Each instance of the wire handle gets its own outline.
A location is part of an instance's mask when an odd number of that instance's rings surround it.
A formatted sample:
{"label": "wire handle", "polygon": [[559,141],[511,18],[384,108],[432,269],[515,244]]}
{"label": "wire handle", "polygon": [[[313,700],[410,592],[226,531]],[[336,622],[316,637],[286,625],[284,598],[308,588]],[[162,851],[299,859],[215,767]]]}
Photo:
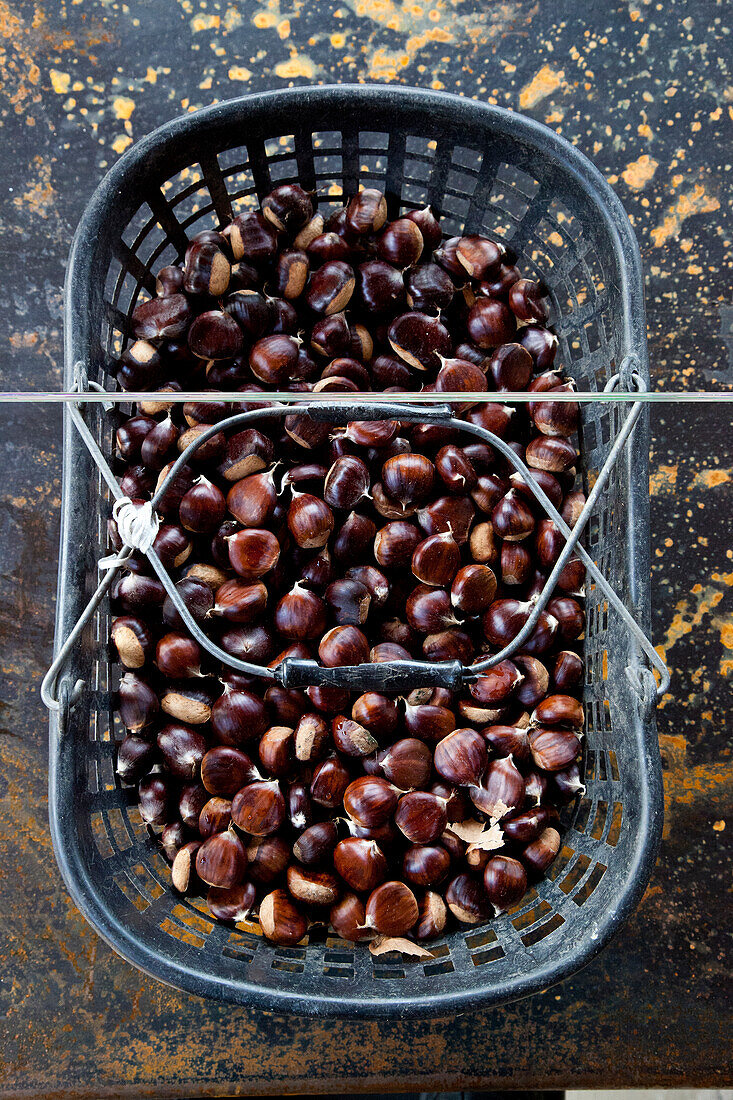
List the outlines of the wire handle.
{"label": "wire handle", "polygon": [[[555,587],[556,580],[574,550],[661,677],[655,695],[660,699],[671,682],[668,669],[639,625],[578,540],[637,422],[644,404],[635,401],[613,445],[573,529],[567,525],[527,467],[510,446],[489,430],[456,418],[449,404],[427,408],[393,403],[365,403],[271,406],[234,415],[207,428],[181,453],[154,494],[144,515],[136,521],[102,452],[77,407],[69,405],[70,416],[116,501],[112,512],[124,521],[118,526],[124,549],[115,557],[103,559],[106,574],[57,655],[41,685],[41,695],[48,709],[59,710],[55,687],[61,670],[85,627],[134,549],[144,552],[193,638],[212,656],[233,669],[252,676],[277,681],[288,687],[319,685],[355,690],[406,690],[420,686],[443,686],[456,691],[517,651],[532,632]],[[518,472],[566,538],[566,545],[539,595],[533,601],[533,609],[526,623],[509,645],[497,653],[469,667],[457,662],[400,661],[325,668],[312,661],[289,658],[273,669],[240,660],[213,643],[194,620],[152,545],[158,520],[156,508],[190,457],[212,436],[255,419],[275,419],[287,415],[307,415],[313,419],[341,425],[351,422],[391,419],[455,426],[488,442],[505,457]],[[650,706],[649,669],[629,667],[626,673],[643,706]],[[621,380],[628,386],[641,387],[632,356],[626,358],[603,392],[611,392]],[[82,680],[74,688],[72,704],[79,698]],[[80,395],[85,378],[79,374],[77,384]]]}

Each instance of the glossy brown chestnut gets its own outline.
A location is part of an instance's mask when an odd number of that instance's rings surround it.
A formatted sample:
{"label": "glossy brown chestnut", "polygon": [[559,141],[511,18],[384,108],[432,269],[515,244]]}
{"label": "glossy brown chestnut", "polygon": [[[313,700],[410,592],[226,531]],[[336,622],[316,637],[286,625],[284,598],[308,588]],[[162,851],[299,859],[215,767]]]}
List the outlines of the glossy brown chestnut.
{"label": "glossy brown chestnut", "polygon": [[189,636],[171,632],[165,635],[158,641],[156,649],[156,664],[159,670],[164,676],[176,679],[200,676],[201,651],[197,642]]}
{"label": "glossy brown chestnut", "polygon": [[538,435],[527,444],[525,455],[527,465],[531,467],[557,474],[567,470],[574,466],[577,456],[576,450],[570,441],[562,437],[554,437],[543,435]]}
{"label": "glossy brown chestnut", "polygon": [[412,704],[408,702],[405,707],[405,714],[404,719],[406,731],[412,736],[431,743],[438,742],[456,728],[456,721],[453,711],[446,706],[431,704]]}
{"label": "glossy brown chestnut", "polygon": [[383,824],[389,820],[393,813],[400,793],[385,780],[379,777],[363,776],[350,783],[343,794],[343,803],[347,813],[357,824],[370,829]]}
{"label": "glossy brown chestnut", "polygon": [[249,354],[249,361],[252,372],[260,381],[273,386],[282,386],[296,376],[298,367],[299,341],[291,335],[280,333],[262,337],[254,345]]}
{"label": "glossy brown chestnut", "polygon": [[229,438],[225,456],[218,468],[219,472],[227,481],[236,482],[249,475],[264,469],[273,460],[274,446],[271,440],[255,429],[250,428],[237,433]]}
{"label": "glossy brown chestnut", "polygon": [[497,757],[512,757],[514,761],[523,764],[529,763],[531,759],[528,734],[526,729],[508,725],[493,724],[484,728],[481,732],[483,738]]}
{"label": "glossy brown chestnut", "polygon": [[471,616],[479,614],[487,608],[493,601],[496,593],[497,583],[496,577],[493,571],[489,566],[481,564],[463,566],[456,574],[451,585],[451,602],[454,608],[463,615]]}
{"label": "glossy brown chestnut", "polygon": [[424,584],[430,586],[446,586],[451,584],[460,564],[460,549],[450,533],[433,535],[421,541],[415,549],[411,561],[411,569],[416,578]]}
{"label": "glossy brown chestnut", "polygon": [[437,773],[450,783],[460,786],[478,784],[488,764],[488,754],[485,741],[476,731],[466,728],[452,731],[436,745],[434,766]]}
{"label": "glossy brown chestnut", "polygon": [[307,923],[305,918],[299,911],[285,890],[278,889],[268,894],[262,899],[259,909],[259,921],[263,933],[268,940],[282,946],[294,946],[303,938],[307,930]]}
{"label": "glossy brown chestnut", "polygon": [[521,330],[520,340],[523,346],[528,350],[534,361],[537,370],[543,371],[551,367],[554,361],[558,345],[558,337],[539,325],[528,325]]}
{"label": "glossy brown chestnut", "polygon": [[120,680],[118,692],[118,710],[123,722],[127,729],[134,733],[138,733],[153,722],[159,712],[159,702],[157,694],[148,683],[132,672],[127,672]]}
{"label": "glossy brown chestnut", "polygon": [[[133,334],[141,340],[174,339],[184,335],[190,323],[192,315],[191,307],[185,295],[177,293],[163,298],[156,298],[137,304],[133,310],[132,319]],[[145,389],[151,388],[156,384],[155,375],[153,375]],[[122,388],[133,388],[129,386]]]}
{"label": "glossy brown chestnut", "polygon": [[428,635],[423,639],[422,648],[424,656],[429,660],[438,661],[452,661],[457,660],[465,664],[470,663],[474,656],[475,650],[474,642],[471,635],[462,630],[451,629],[441,631]]}
{"label": "glossy brown chestnut", "polygon": [[547,827],[542,832],[539,837],[530,843],[521,853],[521,859],[530,873],[538,876],[544,874],[559,851],[561,839],[556,829],[552,827]]}
{"label": "glossy brown chestnut", "polygon": [[402,867],[405,877],[411,884],[422,887],[438,885],[446,876],[450,868],[451,858],[447,850],[440,843],[431,845],[414,845],[405,852]]}
{"label": "glossy brown chestnut", "polygon": [[402,275],[396,268],[380,259],[374,259],[360,264],[356,272],[357,299],[365,313],[371,316],[385,316],[405,307],[405,289]]}
{"label": "glossy brown chestnut", "polygon": [[157,747],[154,741],[138,737],[133,734],[128,734],[120,744],[117,750],[117,758],[116,771],[122,782],[129,783],[137,782],[150,772],[158,759]]}
{"label": "glossy brown chestnut", "polygon": [[149,628],[143,620],[129,615],[113,618],[110,635],[121,662],[128,670],[135,670],[143,667],[153,654],[153,639]]}
{"label": "glossy brown chestnut", "polygon": [[261,205],[263,216],[279,230],[292,234],[303,228],[313,218],[313,204],[310,196],[299,184],[290,183],[280,185],[263,198]]}
{"label": "glossy brown chestnut", "polygon": [[278,240],[277,229],[258,211],[248,211],[235,217],[233,221],[223,232],[228,241],[235,260],[245,259],[256,267],[272,259],[276,253]]}
{"label": "glossy brown chestnut", "polygon": [[380,933],[389,936],[401,936],[413,926],[419,917],[418,901],[412,891],[403,883],[396,881],[381,883],[370,895],[366,904],[366,924]]}
{"label": "glossy brown chestnut", "polygon": [[471,800],[477,808],[494,819],[498,819],[522,806],[525,793],[525,780],[510,757],[491,760],[480,785],[471,787],[469,793]]}
{"label": "glossy brown chestnut", "polygon": [[[352,718],[368,729],[377,737],[385,737],[394,733],[400,724],[400,714],[396,701],[384,695],[374,692],[367,692],[357,698],[353,705],[351,713]],[[371,654],[370,659],[375,660]]]}
{"label": "glossy brown chestnut", "polygon": [[391,783],[403,791],[415,790],[426,787],[429,781],[432,767],[432,754],[429,747],[416,738],[409,737],[401,739],[385,749],[377,752],[375,762],[380,773]]}
{"label": "glossy brown chestnut", "polygon": [[532,722],[536,725],[551,726],[560,725],[579,730],[583,728],[584,720],[584,710],[582,704],[572,696],[564,694],[551,694],[538,703],[532,715]]}
{"label": "glossy brown chestnut", "polygon": [[387,203],[383,193],[374,188],[365,188],[352,197],[346,209],[346,224],[353,233],[359,236],[379,231],[387,220]]}
{"label": "glossy brown chestnut", "polygon": [[445,900],[450,911],[461,923],[470,924],[477,924],[487,919],[490,914],[490,905],[482,885],[472,876],[464,873],[457,876],[451,881],[446,891]]}
{"label": "glossy brown chestnut", "polygon": [[291,640],[314,639],[321,636],[326,627],[326,605],[321,597],[305,588],[300,582],[296,582],[289,592],[285,593],[277,603],[274,614],[274,626],[283,637]]}
{"label": "glossy brown chestnut", "polygon": [[287,868],[286,879],[288,890],[295,899],[305,904],[317,906],[332,905],[337,901],[341,891],[337,878],[326,870],[307,869],[296,864],[292,864]]}
{"label": "glossy brown chestnut", "polygon": [[570,730],[559,728],[546,728],[540,727],[531,732],[529,739],[532,757],[536,766],[545,771],[557,772],[566,768],[576,761],[581,749],[580,742],[575,733]]}
{"label": "glossy brown chestnut", "polygon": [[490,858],[484,869],[484,889],[487,897],[498,913],[517,905],[523,898],[527,888],[527,875],[525,869],[519,861],[511,857],[501,854],[497,854]]}
{"label": "glossy brown chestnut", "polygon": [[502,248],[492,241],[482,236],[473,235],[462,237],[457,244],[455,253],[459,262],[471,278],[484,279],[499,265],[503,254]]}
{"label": "glossy brown chestnut", "polygon": [[400,218],[385,225],[376,241],[377,254],[381,259],[402,269],[413,266],[419,259],[423,251],[424,245],[422,234],[414,220],[406,218]]}
{"label": "glossy brown chestnut", "polygon": [[439,497],[419,510],[417,514],[420,526],[427,535],[449,532],[460,546],[464,545],[468,540],[469,531],[476,515],[472,500],[468,497],[455,495]]}
{"label": "glossy brown chestnut", "polygon": [[286,814],[285,801],[277,781],[255,781],[242,788],[232,799],[232,818],[235,825],[244,832],[254,836],[267,836],[278,831],[282,825]]}
{"label": "glossy brown chestnut", "polygon": [[180,893],[184,894],[199,887],[199,882],[196,870],[196,855],[202,843],[200,840],[186,842],[176,853],[171,870],[171,879],[173,887]]}
{"label": "glossy brown chestnut", "polygon": [[329,915],[329,921],[335,932],[345,941],[356,942],[372,939],[374,935],[373,931],[366,925],[366,916],[364,902],[352,893],[347,893],[331,909]]}
{"label": "glossy brown chestnut", "polygon": [[264,529],[253,528],[237,532],[226,539],[231,564],[235,571],[247,581],[257,581],[277,565],[280,554],[280,545],[277,539],[271,532]]}
{"label": "glossy brown chestnut", "polygon": [[555,688],[560,692],[568,692],[582,683],[584,668],[582,659],[573,651],[563,650],[556,655],[552,672],[552,678]]}
{"label": "glossy brown chestnut", "polygon": [[429,310],[443,310],[448,308],[453,300],[455,292],[455,286],[448,273],[436,263],[423,263],[406,273],[405,280],[407,303],[412,309],[422,312]]}
{"label": "glossy brown chestnut", "polygon": [[338,831],[336,823],[332,821],[324,821],[311,825],[303,831],[293,845],[293,855],[302,863],[309,866],[326,862],[331,859],[338,840]]}
{"label": "glossy brown chestnut", "polygon": [[290,860],[290,852],[288,844],[281,836],[269,836],[253,838],[247,845],[248,874],[254,881],[263,884],[267,884],[277,879],[285,870]]}
{"label": "glossy brown chestnut", "polygon": [[196,852],[196,872],[200,880],[211,886],[230,888],[242,882],[246,871],[247,861],[246,850],[240,839],[231,830],[209,837]]}
{"label": "glossy brown chestnut", "polygon": [[313,273],[304,296],[307,305],[316,313],[328,316],[342,311],[351,299],[356,283],[353,267],[341,260],[334,260],[326,263]]}
{"label": "glossy brown chestnut", "polygon": [[346,791],[351,781],[351,774],[339,758],[334,755],[324,760],[318,764],[314,771],[310,789],[311,796],[314,802],[329,809],[335,809],[341,806]]}
{"label": "glossy brown chestnut", "polygon": [[374,841],[353,836],[339,841],[333,852],[333,860],[336,871],[351,888],[359,892],[371,892],[386,879],[388,872],[388,863],[379,845]]}
{"label": "glossy brown chestnut", "polygon": [[201,809],[198,819],[198,830],[201,838],[204,839],[227,830],[231,821],[231,802],[228,798],[216,797],[209,798]]}
{"label": "glossy brown chestnut", "polygon": [[294,493],[288,509],[287,518],[288,527],[298,546],[308,549],[318,548],[326,544],[334,527],[334,517],[330,507],[320,498],[308,493]]}
{"label": "glossy brown chestnut", "polygon": [[523,675],[513,661],[506,659],[481,673],[477,680],[469,685],[469,690],[472,697],[480,703],[490,707],[503,705],[516,691],[523,679]]}
{"label": "glossy brown chestnut", "polygon": [[304,713],[299,719],[294,731],[293,748],[295,759],[301,763],[310,763],[321,759],[325,753],[329,742],[329,731],[328,724],[320,715],[312,713]]}
{"label": "glossy brown chestnut", "polygon": [[516,281],[510,288],[508,298],[509,304],[514,314],[521,322],[537,322],[544,325],[548,318],[548,311],[543,299],[546,293],[541,283],[523,278]]}
{"label": "glossy brown chestnut", "polygon": [[369,493],[370,480],[369,469],[363,460],[355,456],[342,456],[333,463],[326,476],[323,489],[323,499],[332,508],[351,510]]}
{"label": "glossy brown chestnut", "polygon": [[[502,647],[510,643],[528,619],[532,609],[531,605],[515,599],[508,598],[494,601],[483,615],[482,623],[485,636],[492,645]],[[557,632],[557,621],[545,612],[541,612],[537,625],[527,641],[521,647],[521,652],[539,656],[551,648]]]}
{"label": "glossy brown chestnut", "polygon": [[448,593],[442,589],[420,584],[411,593],[406,602],[405,611],[409,625],[415,630],[423,634],[432,634],[450,627],[457,623]]}
{"label": "glossy brown chestnut", "polygon": [[210,719],[213,734],[218,743],[238,747],[260,737],[266,728],[266,709],[261,699],[251,692],[243,689],[239,690],[225,683],[223,693],[212,706]]}
{"label": "glossy brown chestnut", "polygon": [[467,319],[467,330],[471,340],[480,348],[495,348],[501,345],[512,341],[516,330],[516,322],[512,313],[503,302],[488,298],[478,298],[470,310]]}
{"label": "glossy brown chestnut", "polygon": [[334,667],[359,664],[367,661],[370,647],[366,638],[360,629],[354,626],[347,625],[334,627],[325,634],[320,643],[318,652],[321,663],[327,667]]}
{"label": "glossy brown chestnut", "polygon": [[439,318],[415,311],[400,315],[389,325],[388,336],[389,342],[397,356],[418,370],[438,369],[441,357],[449,356],[451,348],[451,338],[448,330]]}
{"label": "glossy brown chestnut", "polygon": [[256,898],[256,890],[254,884],[247,882],[229,888],[211,887],[208,892],[206,898],[208,909],[214,917],[225,922],[232,923],[245,920],[251,912],[255,904]]}

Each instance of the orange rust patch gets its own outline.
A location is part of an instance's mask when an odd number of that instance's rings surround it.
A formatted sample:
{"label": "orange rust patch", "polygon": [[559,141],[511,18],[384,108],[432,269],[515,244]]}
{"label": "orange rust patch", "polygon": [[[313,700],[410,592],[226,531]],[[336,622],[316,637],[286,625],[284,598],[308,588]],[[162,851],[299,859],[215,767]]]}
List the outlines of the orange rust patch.
{"label": "orange rust patch", "polygon": [[536,74],[529,83],[522,88],[519,94],[519,107],[524,110],[532,108],[559,89],[566,86],[564,70],[554,70],[548,65],[544,65]]}
{"label": "orange rust patch", "polygon": [[653,177],[660,163],[647,154],[643,154],[638,160],[630,162],[624,172],[620,173],[623,179],[632,190],[642,190],[645,186]]}
{"label": "orange rust patch", "polygon": [[704,213],[711,213],[720,209],[720,201],[714,196],[708,195],[702,183],[698,183],[691,190],[680,195],[677,200],[669,209],[660,225],[651,230],[651,236],[655,247],[661,247],[670,239],[678,235],[685,220],[694,215]]}

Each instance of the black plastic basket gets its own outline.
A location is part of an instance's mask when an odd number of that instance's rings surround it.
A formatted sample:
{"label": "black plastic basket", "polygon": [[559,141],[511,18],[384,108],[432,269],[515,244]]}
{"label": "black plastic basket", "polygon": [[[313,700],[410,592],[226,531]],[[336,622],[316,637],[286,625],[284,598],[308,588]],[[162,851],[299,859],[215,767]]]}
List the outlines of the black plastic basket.
{"label": "black plastic basket", "polygon": [[[126,344],[129,317],[142,287],[150,289],[156,269],[181,258],[189,234],[226,221],[281,181],[296,180],[318,191],[322,208],[370,184],[386,190],[392,213],[428,202],[441,214],[446,232],[477,231],[511,243],[524,272],[540,274],[550,289],[553,325],[560,339],[559,362],[582,390],[600,391],[629,354],[643,382],[649,381],[639,248],[618,199],[588,160],[547,128],[516,114],[453,96],[385,86],[338,86],[289,90],[233,100],[168,123],[132,148],[103,180],[85,212],[72,245],[66,285],[65,388],[81,374],[110,386],[105,369]],[[230,929],[210,919],[203,901],[180,898],[169,886],[170,871],[139,817],[134,790],[123,787],[115,775],[116,746],[123,733],[110,705],[115,673],[108,656],[109,609],[102,604],[60,683],[61,710],[50,717],[50,820],[58,863],[75,903],[117,953],[158,979],[196,994],[277,1011],[354,1016],[446,1015],[479,1004],[501,1003],[542,990],[584,966],[616,932],[641,897],[651,874],[662,824],[661,769],[652,704],[641,702],[625,670],[643,668],[640,652],[592,582],[587,592],[585,794],[567,815],[563,846],[549,873],[518,908],[480,927],[453,932],[431,946],[434,958],[410,962],[326,937],[292,949],[279,949],[262,938],[256,922]],[[647,632],[649,628],[648,422],[644,413],[588,528],[588,550]],[[110,495],[67,416],[65,423],[62,524],[56,633],[57,652],[96,585],[96,564],[105,547]],[[628,411],[618,404],[581,404],[581,474],[591,485]],[[112,454],[115,418],[92,414],[89,419],[104,455]],[[87,685],[73,708],[68,705],[72,687],[80,678]]]}

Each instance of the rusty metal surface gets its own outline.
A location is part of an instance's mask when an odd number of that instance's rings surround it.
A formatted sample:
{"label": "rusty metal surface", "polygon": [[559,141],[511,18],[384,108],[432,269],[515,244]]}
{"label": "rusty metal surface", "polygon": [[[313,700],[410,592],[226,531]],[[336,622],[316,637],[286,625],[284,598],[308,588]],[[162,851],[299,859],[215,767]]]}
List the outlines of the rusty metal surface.
{"label": "rusty metal surface", "polygon": [[[39,407],[0,408],[0,1003],[0,1096],[167,1097],[457,1088],[722,1085],[731,1080],[725,939],[731,821],[730,683],[733,672],[733,459],[730,424],[723,408],[655,410],[652,497],[654,632],[674,672],[674,690],[658,713],[665,767],[666,829],[660,863],[642,904],[617,941],[574,980],[517,1005],[446,1021],[342,1024],[259,1015],[195,1000],[150,981],[114,956],[74,909],[55,869],[46,818],[47,725],[37,688],[51,655],[57,538],[60,413]],[[64,257],[79,213],[101,174],[133,139],[176,114],[243,91],[311,81],[371,79],[443,88],[529,112],[579,144],[613,183],[635,223],[646,265],[653,376],[658,386],[714,388],[733,381],[733,311],[730,304],[730,197],[723,175],[733,110],[725,69],[724,6],[713,3],[600,3],[456,0],[262,0],[262,4],[216,0],[71,0],[49,4],[0,1],[1,238],[3,259],[1,388],[58,388],[61,357],[60,307]]]}

